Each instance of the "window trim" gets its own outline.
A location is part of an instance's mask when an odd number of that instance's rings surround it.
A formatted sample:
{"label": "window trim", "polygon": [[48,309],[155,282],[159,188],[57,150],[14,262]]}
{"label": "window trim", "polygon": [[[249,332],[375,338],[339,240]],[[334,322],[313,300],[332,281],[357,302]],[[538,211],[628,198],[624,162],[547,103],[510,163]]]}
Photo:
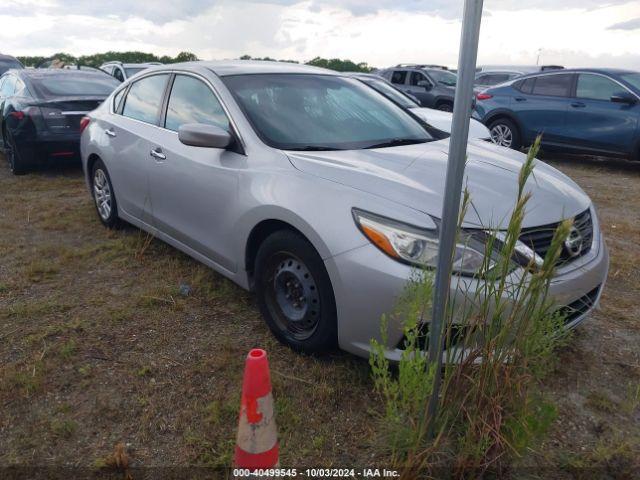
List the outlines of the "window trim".
{"label": "window trim", "polygon": [[[160,128],[158,123],[160,116],[161,108],[163,104],[161,101],[156,114],[155,124],[151,123],[141,120],[126,116],[123,113],[127,98],[131,90],[131,86],[146,78],[157,75],[167,75],[168,78],[161,98],[164,99],[164,95],[166,95],[166,86],[169,82],[171,76],[171,72],[155,72],[155,71],[141,78],[137,78],[134,82],[128,83],[125,88],[127,89],[123,98],[125,101],[120,104],[118,110],[120,111],[119,115],[125,118],[141,123],[145,125],[149,125]],[[111,108],[113,108],[113,102],[109,102],[111,103]]]}
{"label": "window trim", "polygon": [[[168,70],[154,70],[147,73],[143,73],[132,82],[126,81],[122,88],[126,90],[124,97],[128,96],[131,85],[148,77],[156,75],[168,75],[169,77],[160,106],[162,117],[159,116],[158,123],[161,118],[165,118],[169,92],[168,86],[173,84],[173,77],[177,74],[189,75],[203,81],[210,89],[214,94],[221,105],[230,123],[230,133],[235,140],[238,146],[236,153],[246,155],[246,144],[229,109],[214,86],[205,76],[191,71],[175,69]],[[159,129],[177,135],[179,133],[165,128],[159,124],[152,124],[122,115],[124,103],[119,106],[119,112],[114,111],[113,106],[113,101],[109,101],[109,113],[115,115],[119,115],[129,120]],[[116,94],[121,90],[116,90],[112,95]]]}
{"label": "window trim", "polygon": [[[575,71],[559,70],[557,71],[553,71],[532,75],[525,78],[518,78],[514,79],[514,83],[521,83],[515,88],[522,94],[540,97],[549,96],[555,98],[568,98],[577,99],[576,91],[578,75],[583,74],[599,75],[616,83],[625,91],[635,96],[640,102],[640,96],[634,92],[625,85],[612,76],[600,72],[584,71],[577,70]],[[540,77],[554,75],[559,75],[562,74],[566,74],[573,75],[572,88],[571,88],[569,97],[559,97],[555,96],[534,94],[533,89],[531,93],[523,92],[520,88],[525,81],[532,78],[537,80]],[[535,82],[533,87],[535,90]]]}

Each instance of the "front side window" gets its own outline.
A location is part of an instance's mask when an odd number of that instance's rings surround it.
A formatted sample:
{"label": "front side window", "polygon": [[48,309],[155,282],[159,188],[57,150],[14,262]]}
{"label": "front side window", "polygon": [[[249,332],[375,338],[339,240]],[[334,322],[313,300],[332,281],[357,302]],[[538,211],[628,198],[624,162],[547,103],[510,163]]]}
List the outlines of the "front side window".
{"label": "front side window", "polygon": [[168,76],[168,74],[161,74],[144,78],[133,83],[124,101],[124,107],[121,115],[147,123],[156,124]]}
{"label": "front side window", "polygon": [[571,75],[563,74],[555,74],[553,75],[548,75],[536,77],[536,80],[533,89],[533,94],[538,95],[568,97],[571,86]]}
{"label": "front side window", "polygon": [[410,81],[410,85],[414,86],[418,86],[419,82],[424,81],[428,82],[427,78],[421,73],[419,72],[411,72]]}
{"label": "front side window", "polygon": [[337,150],[358,149],[427,142],[432,139],[416,120],[393,103],[357,80],[331,75],[289,74],[253,74],[228,76],[222,78],[255,130],[265,143],[275,148],[294,150]]}
{"label": "front side window", "polygon": [[190,76],[182,75],[177,75],[172,87],[167,109],[165,127],[176,132],[181,125],[189,123],[199,123],[217,126],[225,130],[229,130],[229,122],[221,104],[208,86],[202,81]]}
{"label": "front side window", "polygon": [[404,84],[406,80],[407,72],[405,71],[394,71],[391,77],[391,82],[395,84]]}
{"label": "front side window", "polygon": [[604,100],[609,101],[613,95],[624,90],[620,85],[605,77],[599,75],[585,74],[579,74],[576,89],[576,96],[580,98],[596,100]]}

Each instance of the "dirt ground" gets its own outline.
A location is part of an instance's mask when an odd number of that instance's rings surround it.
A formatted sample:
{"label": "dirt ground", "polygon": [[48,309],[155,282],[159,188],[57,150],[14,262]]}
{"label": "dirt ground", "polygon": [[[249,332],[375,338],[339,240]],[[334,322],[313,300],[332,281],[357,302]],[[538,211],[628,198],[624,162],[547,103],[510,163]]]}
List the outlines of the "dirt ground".
{"label": "dirt ground", "polygon": [[[372,389],[367,362],[342,353],[315,359],[294,353],[276,342],[259,316],[251,295],[179,252],[131,227],[112,232],[101,227],[77,166],[41,169],[24,177],[13,177],[0,157],[0,466],[17,465],[104,467],[115,445],[122,442],[134,466],[228,465],[232,459],[244,356],[251,347],[261,346],[269,351],[283,466],[367,466],[377,459],[373,418],[381,410]],[[577,330],[569,345],[560,352],[557,368],[545,384],[545,393],[556,402],[559,415],[549,438],[521,462],[546,467],[540,478],[556,478],[548,472],[593,478],[588,472],[593,468],[614,478],[627,478],[640,453],[640,164],[575,158],[549,161],[576,180],[595,201],[611,254],[611,270],[600,310]]]}

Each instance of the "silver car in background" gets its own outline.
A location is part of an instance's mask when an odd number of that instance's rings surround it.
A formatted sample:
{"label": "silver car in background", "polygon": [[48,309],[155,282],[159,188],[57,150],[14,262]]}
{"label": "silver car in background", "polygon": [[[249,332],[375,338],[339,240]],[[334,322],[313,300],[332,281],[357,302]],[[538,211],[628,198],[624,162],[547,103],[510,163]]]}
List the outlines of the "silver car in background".
{"label": "silver car in background", "polygon": [[[367,357],[371,338],[380,339],[380,316],[391,310],[415,267],[433,268],[438,250],[438,232],[447,162],[448,139],[435,140],[413,116],[358,80],[327,70],[293,64],[236,61],[187,63],[151,68],[123,84],[83,122],[81,146],[84,171],[102,223],[113,228],[121,219],[149,232],[246,288],[254,290],[262,315],[277,338],[299,351],[322,351],[337,347]],[[575,217],[574,241],[564,252],[550,291],[560,307],[571,308],[567,328],[580,324],[599,299],[608,268],[608,256],[592,202],[574,182],[546,164],[539,163],[528,188],[534,193],[524,221],[521,250],[533,257],[545,254],[553,227],[564,218]],[[483,280],[474,275],[485,245],[475,235],[483,226],[504,227],[516,198],[518,173],[524,158],[521,153],[472,139],[469,143],[466,179],[474,204],[464,220],[465,233],[474,240],[458,246],[452,285],[453,298],[460,295],[459,283],[472,290],[482,287]],[[403,349],[401,320],[390,323],[386,355],[397,361]],[[509,275],[523,275],[522,267]]]}

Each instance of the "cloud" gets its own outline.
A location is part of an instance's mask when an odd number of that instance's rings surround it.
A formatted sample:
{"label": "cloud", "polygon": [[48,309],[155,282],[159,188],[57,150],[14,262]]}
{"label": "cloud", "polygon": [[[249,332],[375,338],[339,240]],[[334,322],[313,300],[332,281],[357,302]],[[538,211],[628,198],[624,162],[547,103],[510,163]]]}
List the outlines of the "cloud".
{"label": "cloud", "polygon": [[608,30],[633,30],[640,29],[640,17],[634,19],[614,24],[608,27]]}

